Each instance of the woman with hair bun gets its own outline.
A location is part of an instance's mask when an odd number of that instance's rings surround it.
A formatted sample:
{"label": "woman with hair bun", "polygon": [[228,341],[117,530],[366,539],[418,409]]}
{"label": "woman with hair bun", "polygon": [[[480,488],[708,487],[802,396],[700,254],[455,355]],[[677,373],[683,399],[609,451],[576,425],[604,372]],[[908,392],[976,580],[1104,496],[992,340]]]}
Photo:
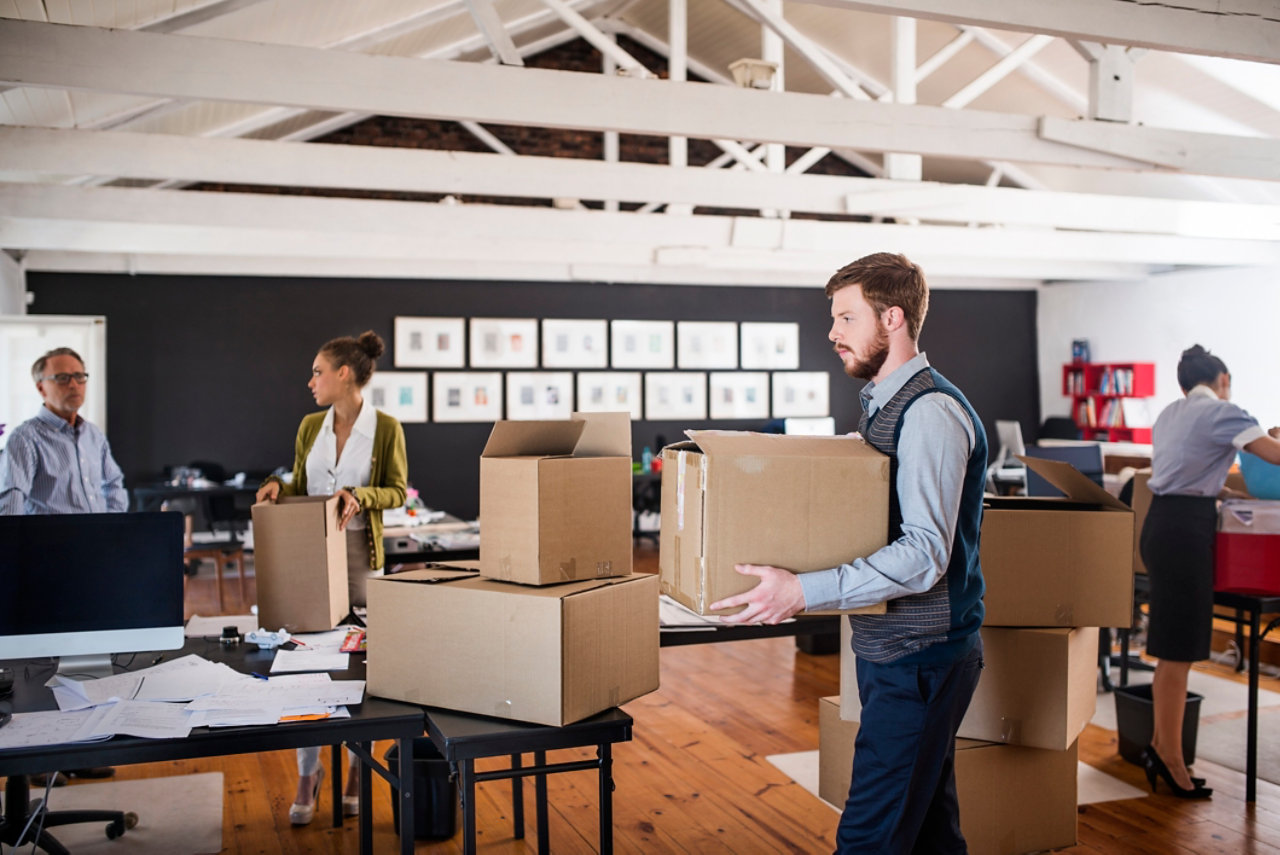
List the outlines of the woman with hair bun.
{"label": "woman with hair bun", "polygon": [[[406,498],[407,460],[403,429],[396,419],[375,409],[361,394],[385,348],[382,338],[370,330],[355,338],[349,336],[333,339],[322,346],[314,359],[308,385],[318,405],[329,409],[303,417],[297,434],[292,479],[288,484],[272,475],[257,493],[257,502],[275,502],[280,496],[321,495],[339,497],[340,529],[346,531],[349,600],[352,606],[365,606],[367,578],[383,572],[382,510],[403,506]],[[299,779],[297,797],[288,811],[291,823],[304,826],[312,820],[324,772],[319,760],[320,747],[298,749]],[[351,753],[343,804],[344,815],[359,813],[357,765]]]}
{"label": "woman with hair bun", "polygon": [[1280,427],[1265,431],[1251,415],[1230,401],[1231,377],[1223,361],[1197,344],[1182,353],[1176,373],[1185,397],[1163,409],[1153,428],[1152,474],[1149,484],[1153,499],[1141,533],[1140,551],[1150,577],[1150,612],[1147,651],[1158,660],[1152,684],[1154,712],[1153,735],[1144,757],[1147,777],[1154,793],[1158,776],[1181,798],[1208,798],[1212,793],[1202,778],[1191,778],[1182,750],[1182,732],[1189,669],[1192,663],[1209,658],[1212,627],[1214,550],[1217,521],[1217,499],[1229,495],[1224,482],[1238,450],[1246,450],[1271,462],[1280,464]]}

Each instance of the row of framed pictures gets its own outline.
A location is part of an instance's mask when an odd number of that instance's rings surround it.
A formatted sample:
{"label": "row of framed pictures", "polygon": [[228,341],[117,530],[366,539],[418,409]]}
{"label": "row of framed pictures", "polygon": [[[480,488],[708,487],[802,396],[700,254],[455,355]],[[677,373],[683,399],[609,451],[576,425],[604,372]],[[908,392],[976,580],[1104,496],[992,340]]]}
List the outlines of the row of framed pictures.
{"label": "row of framed pictures", "polygon": [[492,422],[504,419],[516,420],[569,418],[573,412],[629,411],[633,420],[769,419],[795,417],[825,417],[829,415],[829,374],[825,372],[572,372],[547,371],[519,372],[431,372],[431,420],[428,416],[428,372],[375,372],[364,392],[365,396],[375,407],[404,422]]}
{"label": "row of framed pictures", "polygon": [[[410,317],[395,317],[394,358],[396,368],[551,369],[647,369],[720,370],[740,368],[754,370],[796,370],[799,366],[799,329],[797,323],[547,319]],[[469,327],[469,349],[464,340]]]}

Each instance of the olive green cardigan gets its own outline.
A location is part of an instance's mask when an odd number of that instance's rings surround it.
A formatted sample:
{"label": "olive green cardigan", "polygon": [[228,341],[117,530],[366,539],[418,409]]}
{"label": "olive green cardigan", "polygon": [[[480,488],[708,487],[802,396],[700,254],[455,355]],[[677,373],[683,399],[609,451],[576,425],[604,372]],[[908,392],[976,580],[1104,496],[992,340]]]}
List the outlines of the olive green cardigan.
{"label": "olive green cardigan", "polygon": [[[395,418],[376,410],[376,424],[371,463],[370,486],[345,487],[356,497],[362,511],[366,511],[371,570],[382,569],[385,561],[382,534],[382,510],[400,507],[406,502],[407,472],[407,452],[402,426]],[[300,425],[296,440],[292,480],[287,484],[274,475],[266,480],[281,482],[281,496],[307,495],[306,461],[323,424],[327,410],[305,416]]]}

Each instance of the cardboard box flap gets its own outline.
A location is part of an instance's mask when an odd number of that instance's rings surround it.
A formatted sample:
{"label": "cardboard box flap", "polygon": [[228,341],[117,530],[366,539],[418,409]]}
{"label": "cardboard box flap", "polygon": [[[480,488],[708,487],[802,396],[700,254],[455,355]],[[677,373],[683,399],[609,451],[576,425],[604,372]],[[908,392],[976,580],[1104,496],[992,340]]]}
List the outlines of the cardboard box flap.
{"label": "cardboard box flap", "polygon": [[467,561],[454,564],[430,563],[420,569],[385,575],[378,578],[399,582],[431,584],[454,581],[461,579],[476,578],[478,571],[478,561]]}
{"label": "cardboard box flap", "polygon": [[840,457],[881,456],[880,452],[872,448],[859,438],[848,436],[794,436],[737,431],[703,430],[690,430],[685,433],[708,456],[724,455],[746,455],[780,457]]}
{"label": "cardboard box flap", "polygon": [[586,426],[586,421],[550,420],[546,421],[499,421],[495,423],[481,456],[485,458],[525,456],[566,456],[572,454]]}
{"label": "cardboard box flap", "polygon": [[631,457],[630,412],[609,412],[581,413],[575,412],[572,419],[586,423],[584,429],[573,453],[575,457]]}
{"label": "cardboard box flap", "polygon": [[1067,498],[1103,506],[1115,510],[1131,511],[1131,508],[1120,501],[1090,479],[1069,463],[1025,456],[1019,456],[1026,466],[1057,488],[1065,493]]}

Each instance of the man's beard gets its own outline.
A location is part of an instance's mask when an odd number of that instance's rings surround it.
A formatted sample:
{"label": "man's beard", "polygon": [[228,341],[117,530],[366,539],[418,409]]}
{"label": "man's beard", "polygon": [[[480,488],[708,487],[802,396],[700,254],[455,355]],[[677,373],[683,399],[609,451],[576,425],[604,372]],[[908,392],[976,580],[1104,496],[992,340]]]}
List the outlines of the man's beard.
{"label": "man's beard", "polygon": [[850,377],[869,381],[877,375],[887,359],[889,352],[889,340],[887,331],[883,326],[878,324],[876,336],[871,346],[870,354],[864,359],[860,358],[856,352],[851,349],[848,350],[854,357],[854,361],[844,367],[845,373]]}

